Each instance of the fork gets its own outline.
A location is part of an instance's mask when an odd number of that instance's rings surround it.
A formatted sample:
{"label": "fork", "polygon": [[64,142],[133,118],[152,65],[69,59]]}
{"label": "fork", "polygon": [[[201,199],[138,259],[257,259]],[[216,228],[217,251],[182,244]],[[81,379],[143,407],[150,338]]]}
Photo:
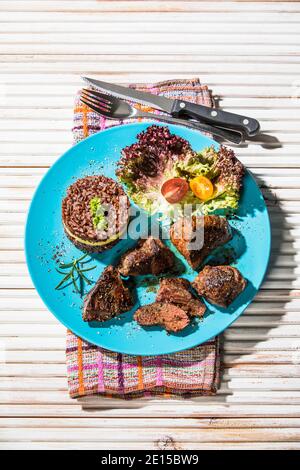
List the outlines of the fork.
{"label": "fork", "polygon": [[157,120],[171,124],[183,125],[183,126],[197,130],[206,132],[235,144],[239,144],[242,142],[243,138],[241,133],[216,128],[205,123],[201,123],[194,121],[190,121],[174,118],[169,116],[142,111],[136,108],[124,100],[90,89],[82,89],[80,100],[92,109],[97,113],[104,116],[109,119],[117,119],[121,120],[126,119],[131,119],[144,118]]}

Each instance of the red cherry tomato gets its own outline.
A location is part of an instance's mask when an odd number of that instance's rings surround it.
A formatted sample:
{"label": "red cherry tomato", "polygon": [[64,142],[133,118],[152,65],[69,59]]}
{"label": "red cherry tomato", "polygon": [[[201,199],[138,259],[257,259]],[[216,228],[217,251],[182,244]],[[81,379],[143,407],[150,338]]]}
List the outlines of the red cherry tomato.
{"label": "red cherry tomato", "polygon": [[181,201],[188,191],[189,187],[188,183],[185,179],[181,178],[173,178],[164,182],[161,188],[161,192],[165,199],[170,203],[176,203]]}

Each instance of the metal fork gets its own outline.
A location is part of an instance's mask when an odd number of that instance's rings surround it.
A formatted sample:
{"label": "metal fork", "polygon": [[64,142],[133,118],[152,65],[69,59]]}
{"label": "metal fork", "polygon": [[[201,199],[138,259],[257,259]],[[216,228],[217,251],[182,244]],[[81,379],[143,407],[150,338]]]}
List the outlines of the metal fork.
{"label": "metal fork", "polygon": [[80,100],[92,109],[99,114],[104,116],[109,119],[117,119],[121,120],[126,119],[131,119],[144,118],[157,120],[171,124],[183,125],[183,126],[197,130],[207,132],[222,139],[239,145],[242,142],[243,138],[241,133],[216,128],[205,123],[174,118],[169,116],[142,111],[129,104],[129,103],[121,99],[90,89],[82,89]]}

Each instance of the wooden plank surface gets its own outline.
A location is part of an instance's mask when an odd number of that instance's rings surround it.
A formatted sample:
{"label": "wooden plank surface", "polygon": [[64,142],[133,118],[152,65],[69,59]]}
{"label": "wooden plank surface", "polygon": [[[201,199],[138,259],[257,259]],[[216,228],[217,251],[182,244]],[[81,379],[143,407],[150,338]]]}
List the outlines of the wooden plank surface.
{"label": "wooden plank surface", "polygon": [[[67,449],[85,448],[108,449],[300,449],[300,106],[300,2],[225,2],[181,1],[11,0],[0,2],[0,353],[0,449]],[[222,341],[224,374],[218,396],[186,400],[146,399],[127,402],[96,397],[71,400],[67,393],[65,358],[65,330],[47,310],[37,295],[27,272],[23,250],[23,232],[27,209],[34,190],[48,167],[71,145],[72,110],[74,95],[80,86],[82,73],[121,83],[154,81],[177,77],[200,77],[212,90],[220,105],[226,109],[252,115],[261,121],[264,136],[235,150],[256,177],[269,207],[273,232],[273,242],[271,266],[261,290],[244,315],[225,332]]]}

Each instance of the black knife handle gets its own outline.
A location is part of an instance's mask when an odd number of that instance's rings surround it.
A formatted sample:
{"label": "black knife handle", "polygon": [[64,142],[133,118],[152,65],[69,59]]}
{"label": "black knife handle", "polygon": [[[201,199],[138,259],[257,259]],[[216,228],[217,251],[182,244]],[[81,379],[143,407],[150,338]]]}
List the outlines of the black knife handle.
{"label": "black knife handle", "polygon": [[171,112],[172,115],[176,117],[184,117],[182,116],[190,117],[209,123],[216,126],[232,129],[237,129],[245,132],[249,136],[253,136],[257,134],[260,128],[259,122],[255,119],[237,114],[226,112],[221,110],[200,105],[181,100],[175,100]]}

